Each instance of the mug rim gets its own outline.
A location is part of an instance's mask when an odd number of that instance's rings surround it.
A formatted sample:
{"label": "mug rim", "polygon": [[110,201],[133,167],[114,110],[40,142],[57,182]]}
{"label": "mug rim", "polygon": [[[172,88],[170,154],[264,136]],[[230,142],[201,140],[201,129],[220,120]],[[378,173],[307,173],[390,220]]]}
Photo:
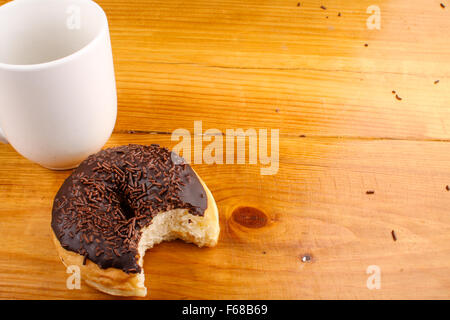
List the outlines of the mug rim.
{"label": "mug rim", "polygon": [[[102,36],[109,31],[107,18],[106,14],[102,8],[95,1],[91,0],[75,0],[73,1],[82,1],[91,3],[99,12],[101,16],[102,22],[103,22],[100,29],[93,39],[84,46],[77,50],[63,57],[53,60],[45,62],[33,64],[12,64],[4,63],[0,62],[0,69],[15,71],[34,71],[56,66],[60,65],[73,60],[87,51],[93,46],[97,43]],[[14,0],[3,4],[5,5],[0,6],[0,10],[3,8],[11,6],[20,2],[33,1],[31,0]]]}

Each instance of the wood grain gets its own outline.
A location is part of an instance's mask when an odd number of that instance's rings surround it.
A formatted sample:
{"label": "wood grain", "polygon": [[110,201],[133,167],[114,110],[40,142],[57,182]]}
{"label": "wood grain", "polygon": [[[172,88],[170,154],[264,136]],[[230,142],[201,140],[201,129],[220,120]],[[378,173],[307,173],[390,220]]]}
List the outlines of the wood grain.
{"label": "wood grain", "polygon": [[[450,27],[449,10],[443,10],[437,1],[381,1],[377,3],[382,11],[382,27],[380,31],[367,29],[366,21],[369,16],[365,11],[374,1],[305,1],[297,8],[298,1],[162,1],[126,1],[105,2],[104,6],[110,18],[112,40],[118,78],[120,109],[116,130],[138,129],[171,131],[179,127],[191,127],[193,120],[203,119],[212,128],[226,129],[231,124],[238,127],[282,127],[284,134],[294,134],[431,139],[449,139],[449,100],[450,48],[450,39],[446,35]],[[402,101],[395,100],[392,89],[402,97]],[[140,121],[126,115],[131,113],[138,114]],[[328,10],[320,9],[323,3]],[[440,84],[433,84],[439,78]]]}
{"label": "wood grain", "polygon": [[[367,8],[374,1],[304,1],[297,7],[298,1],[185,1],[103,0],[99,2],[109,17],[118,88],[119,110],[115,131],[106,147],[131,143],[157,143],[172,148],[171,132],[178,127],[193,130],[194,120],[202,120],[203,129],[267,128],[280,130],[280,161],[278,174],[270,176],[260,176],[260,165],[193,165],[215,196],[219,209],[222,231],[217,248],[201,249],[178,241],[162,244],[149,251],[145,259],[146,283],[150,299],[450,299],[450,192],[445,189],[450,183],[450,110],[450,67],[449,10],[441,8],[438,1],[378,1],[382,14],[382,30],[366,30]],[[0,299],[113,299],[83,284],[81,290],[66,290],[67,273],[56,255],[50,235],[51,208],[54,195],[70,172],[49,171],[21,157],[8,145],[0,145],[0,254]],[[368,290],[366,268],[372,264],[381,267],[381,290]],[[241,214],[233,213],[242,206],[259,210],[241,210]],[[312,257],[310,262],[301,262],[304,255]],[[396,232],[397,242],[392,239],[391,230]],[[395,100],[394,89],[402,99]]]}

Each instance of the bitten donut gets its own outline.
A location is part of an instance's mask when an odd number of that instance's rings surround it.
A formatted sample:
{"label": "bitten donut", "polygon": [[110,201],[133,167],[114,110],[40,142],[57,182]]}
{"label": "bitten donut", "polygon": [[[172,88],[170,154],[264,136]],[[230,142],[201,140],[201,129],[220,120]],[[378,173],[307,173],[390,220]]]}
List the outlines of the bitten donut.
{"label": "bitten donut", "polygon": [[220,232],[217,206],[211,193],[204,183],[184,160],[168,150],[157,145],[130,145],[106,149],[90,156],[66,179],[54,199],[51,224],[55,243],[61,260],[66,266],[73,265],[79,266],[82,280],[101,291],[114,295],[129,296],[145,296],[147,292],[144,282],[143,261],[146,250],[163,241],[179,239],[201,246],[215,246]]}

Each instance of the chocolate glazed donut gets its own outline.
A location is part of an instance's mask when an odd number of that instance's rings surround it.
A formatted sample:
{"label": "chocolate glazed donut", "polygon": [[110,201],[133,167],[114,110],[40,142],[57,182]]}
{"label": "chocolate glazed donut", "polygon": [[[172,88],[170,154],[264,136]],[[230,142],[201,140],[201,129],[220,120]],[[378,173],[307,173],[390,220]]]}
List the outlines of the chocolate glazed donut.
{"label": "chocolate glazed donut", "polygon": [[145,251],[161,241],[179,238],[203,246],[214,246],[217,242],[219,231],[217,208],[211,193],[189,165],[183,162],[181,158],[167,149],[157,146],[129,145],[107,149],[90,156],[65,180],[54,200],[51,224],[59,254],[65,264],[75,264],[81,267],[81,277],[89,284],[107,293],[119,295],[135,295],[142,296],[146,294],[142,268]]}

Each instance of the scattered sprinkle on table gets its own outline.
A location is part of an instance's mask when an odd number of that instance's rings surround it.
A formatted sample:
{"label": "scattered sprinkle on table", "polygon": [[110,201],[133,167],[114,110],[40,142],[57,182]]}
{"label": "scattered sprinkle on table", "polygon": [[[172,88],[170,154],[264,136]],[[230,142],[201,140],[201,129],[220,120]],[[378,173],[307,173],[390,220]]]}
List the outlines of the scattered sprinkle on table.
{"label": "scattered sprinkle on table", "polygon": [[394,241],[397,241],[397,237],[395,232],[393,229],[391,232],[392,237]]}
{"label": "scattered sprinkle on table", "polygon": [[373,194],[376,192],[373,190],[370,190],[366,191],[366,194]]}
{"label": "scattered sprinkle on table", "polygon": [[366,47],[368,47],[368,44],[366,43],[363,45]]}
{"label": "scattered sprinkle on table", "polygon": [[395,98],[400,101],[401,100],[402,100],[401,96],[400,98],[398,94],[397,95],[396,93]]}
{"label": "scattered sprinkle on table", "polygon": [[448,191],[450,191],[450,186],[448,184],[446,187],[447,192]]}
{"label": "scattered sprinkle on table", "polygon": [[396,94],[396,91],[394,90],[393,89],[392,94]]}
{"label": "scattered sprinkle on table", "polygon": [[320,8],[324,10],[328,10],[327,9],[326,7],[322,5]]}
{"label": "scattered sprinkle on table", "polygon": [[298,4],[297,2],[297,7],[300,7],[301,5],[300,1]]}
{"label": "scattered sprinkle on table", "polygon": [[440,3],[441,8],[445,8],[446,6],[442,3]]}
{"label": "scattered sprinkle on table", "polygon": [[341,13],[339,11],[338,16],[339,17],[341,17]]}
{"label": "scattered sprinkle on table", "polygon": [[437,80],[433,82],[435,83],[433,84],[438,84],[439,82],[439,80]]}

